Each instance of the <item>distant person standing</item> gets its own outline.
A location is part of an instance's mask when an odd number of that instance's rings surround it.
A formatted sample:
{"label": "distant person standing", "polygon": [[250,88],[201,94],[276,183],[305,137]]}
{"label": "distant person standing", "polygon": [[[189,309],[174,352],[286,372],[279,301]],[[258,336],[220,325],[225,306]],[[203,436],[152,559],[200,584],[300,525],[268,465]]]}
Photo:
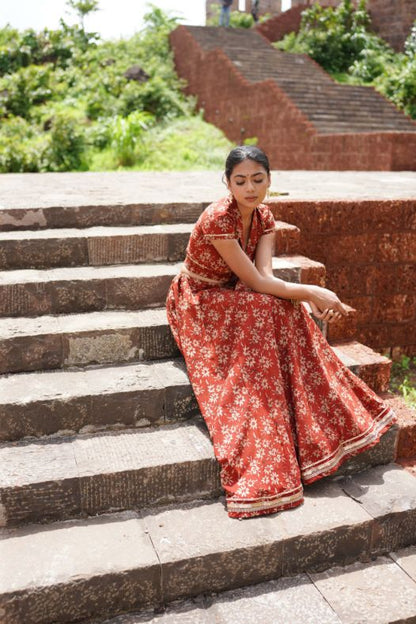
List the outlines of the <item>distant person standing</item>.
{"label": "distant person standing", "polygon": [[253,0],[252,4],[251,13],[252,16],[255,22],[257,23],[259,19],[259,14],[258,16],[259,10],[259,0]]}
{"label": "distant person standing", "polygon": [[219,25],[222,26],[228,27],[230,22],[230,13],[231,7],[233,0],[221,0],[221,10],[219,22]]}

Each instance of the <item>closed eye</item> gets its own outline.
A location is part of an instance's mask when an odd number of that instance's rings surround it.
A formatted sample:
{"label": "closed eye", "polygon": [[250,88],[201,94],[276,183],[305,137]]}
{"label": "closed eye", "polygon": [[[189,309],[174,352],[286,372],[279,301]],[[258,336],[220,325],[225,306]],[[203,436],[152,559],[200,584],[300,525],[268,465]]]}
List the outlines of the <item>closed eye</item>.
{"label": "closed eye", "polygon": [[[264,182],[264,179],[262,178],[260,179],[254,179],[253,182],[257,184],[260,184]],[[240,186],[244,185],[245,181],[245,180],[240,182],[236,182],[236,185]]]}

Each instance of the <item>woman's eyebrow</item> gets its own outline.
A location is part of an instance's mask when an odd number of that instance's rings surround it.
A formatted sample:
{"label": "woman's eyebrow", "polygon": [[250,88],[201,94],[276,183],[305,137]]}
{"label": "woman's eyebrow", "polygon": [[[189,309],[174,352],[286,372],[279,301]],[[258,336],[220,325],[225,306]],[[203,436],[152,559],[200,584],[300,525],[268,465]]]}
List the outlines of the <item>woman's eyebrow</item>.
{"label": "woman's eyebrow", "polygon": [[[264,172],[260,171],[250,175],[252,176],[250,177],[254,177],[260,175],[264,175]],[[233,177],[239,177],[244,178],[249,177],[242,174],[237,174]]]}

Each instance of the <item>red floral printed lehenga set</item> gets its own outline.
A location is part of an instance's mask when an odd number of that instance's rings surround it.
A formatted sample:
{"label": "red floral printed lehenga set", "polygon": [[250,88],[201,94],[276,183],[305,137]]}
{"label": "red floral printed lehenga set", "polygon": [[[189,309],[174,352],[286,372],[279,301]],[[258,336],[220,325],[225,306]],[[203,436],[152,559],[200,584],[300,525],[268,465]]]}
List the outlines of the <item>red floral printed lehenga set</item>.
{"label": "red floral printed lehenga set", "polygon": [[[190,380],[213,443],[215,455],[220,464],[222,485],[225,491],[229,517],[243,518],[272,513],[300,505],[303,500],[303,486],[332,473],[348,458],[376,444],[395,420],[394,414],[371,389],[339,361],[303,304],[297,306],[291,301],[252,291],[237,279],[211,243],[212,239],[233,238],[242,241],[242,222],[236,200],[227,198],[209,206],[201,215],[190,237],[183,271],[173,280],[167,299],[167,313],[172,332],[185,360]],[[254,261],[256,246],[262,235],[274,231],[274,217],[267,206],[259,205],[254,212],[250,234],[245,253]]]}

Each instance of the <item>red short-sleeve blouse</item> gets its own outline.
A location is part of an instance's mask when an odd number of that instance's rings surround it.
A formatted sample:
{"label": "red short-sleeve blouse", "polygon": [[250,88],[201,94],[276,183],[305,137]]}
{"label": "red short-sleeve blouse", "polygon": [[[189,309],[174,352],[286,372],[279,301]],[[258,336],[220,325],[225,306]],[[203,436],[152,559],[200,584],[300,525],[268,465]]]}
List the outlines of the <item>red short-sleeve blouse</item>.
{"label": "red short-sleeve blouse", "polygon": [[[200,216],[191,234],[186,253],[185,266],[188,270],[203,277],[214,280],[225,281],[232,279],[233,273],[212,244],[212,239],[237,239],[242,246],[243,228],[241,214],[235,200],[227,197],[208,206]],[[265,204],[261,204],[254,210],[252,224],[245,252],[253,262],[254,261],[256,246],[262,235],[273,232],[275,228],[275,222],[271,210]]]}

